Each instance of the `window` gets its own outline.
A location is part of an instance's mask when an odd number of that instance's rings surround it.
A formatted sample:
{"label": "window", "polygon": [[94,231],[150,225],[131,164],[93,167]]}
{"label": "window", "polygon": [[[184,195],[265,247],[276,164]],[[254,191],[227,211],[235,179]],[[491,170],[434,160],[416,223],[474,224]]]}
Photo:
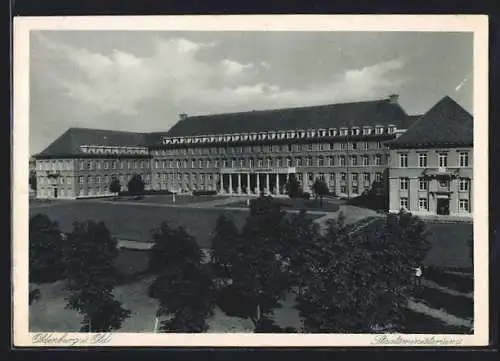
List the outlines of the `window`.
{"label": "window", "polygon": [[295,163],[297,167],[303,166],[302,165],[302,158],[298,157],[295,159]]}
{"label": "window", "polygon": [[282,167],[282,160],[281,158],[277,158],[276,161],[277,167]]}
{"label": "window", "polygon": [[467,212],[467,214],[470,210],[469,209],[469,200],[467,199],[460,199],[459,202],[459,211],[462,212]]}
{"label": "window", "polygon": [[362,165],[364,166],[368,166],[369,164],[369,157],[367,155],[363,155],[365,156],[362,156]]}
{"label": "window", "polygon": [[357,160],[358,160],[357,156],[353,156],[355,155],[351,156],[351,165],[353,166],[357,166]]}
{"label": "window", "polygon": [[346,164],[345,156],[339,156],[339,162],[340,166],[345,166]]}
{"label": "window", "polygon": [[297,179],[300,181],[302,181],[303,174],[302,173],[298,173],[297,175]]}
{"label": "window", "polygon": [[461,178],[459,181],[459,190],[462,191],[468,191],[469,189],[469,179],[465,178]]}
{"label": "window", "polygon": [[352,173],[352,180],[353,184],[357,184],[358,180],[358,173]]}
{"label": "window", "polygon": [[100,183],[101,181],[101,177],[100,176],[96,176],[96,183]]}
{"label": "window", "polygon": [[404,209],[408,209],[408,198],[404,197],[400,199],[400,208]]}
{"label": "window", "polygon": [[347,177],[347,173],[343,172],[342,174],[341,172],[341,180],[344,181],[345,181]]}
{"label": "window", "polygon": [[324,165],[324,158],[322,157],[318,157],[318,165],[319,167],[323,167]]}
{"label": "window", "polygon": [[380,182],[382,179],[382,174],[381,172],[377,172],[375,175],[375,181]]}
{"label": "window", "polygon": [[84,161],[80,161],[80,170],[83,170],[84,168],[85,162]]}
{"label": "window", "polygon": [[328,164],[329,166],[333,166],[335,165],[334,158],[333,156],[329,156],[328,159]]}
{"label": "window", "polygon": [[292,159],[288,157],[286,159],[286,167],[291,167],[292,165]]}
{"label": "window", "polygon": [[312,166],[312,157],[307,157],[307,166]]}
{"label": "window", "polygon": [[469,165],[469,156],[468,152],[460,152],[459,157],[459,163],[460,167],[468,167]]}
{"label": "window", "polygon": [[248,167],[251,168],[253,167],[254,163],[253,159],[248,159]]}
{"label": "window", "polygon": [[191,161],[191,168],[195,168],[196,166],[196,161],[197,160],[193,159]]}
{"label": "window", "polygon": [[409,186],[409,179],[407,178],[401,178],[400,181],[400,190],[408,190]]}
{"label": "window", "polygon": [[404,153],[402,154],[400,154],[400,167],[404,168],[408,167],[408,154]]}
{"label": "window", "polygon": [[83,176],[79,176],[79,184],[83,184]]}
{"label": "window", "polygon": [[333,183],[335,182],[335,173],[330,173],[329,176],[330,182]]}
{"label": "window", "polygon": [[297,144],[296,146],[296,150],[299,152],[303,151],[302,150],[302,145],[301,144]]}
{"label": "window", "polygon": [[423,191],[427,190],[428,186],[427,188],[427,180],[423,178],[420,178],[419,181],[419,190]]}
{"label": "window", "polygon": [[[198,161],[198,167],[201,168],[203,167],[203,161],[204,160],[200,159]],[[187,164],[186,165],[187,167]]]}
{"label": "window", "polygon": [[368,143],[366,142],[361,142],[360,145],[360,149],[364,150],[368,149]]}
{"label": "window", "polygon": [[347,146],[346,147],[346,143],[340,143],[340,148],[341,150],[345,150]]}
{"label": "window", "polygon": [[381,141],[377,141],[376,146],[377,149],[381,149],[382,147],[382,142]]}
{"label": "window", "polygon": [[332,150],[334,150],[334,143],[330,143],[329,145],[329,149]]}
{"label": "window", "polygon": [[71,177],[67,177],[66,179],[66,183],[69,185],[70,185],[72,181],[71,182]]}
{"label": "window", "polygon": [[439,167],[447,167],[447,163],[448,157],[447,153],[439,153]]}
{"label": "window", "polygon": [[307,146],[307,150],[312,151],[313,149],[313,144],[308,144]]}
{"label": "window", "polygon": [[419,198],[419,210],[423,211],[427,211],[428,209],[428,203],[426,198]]}
{"label": "window", "polygon": [[[124,160],[120,161],[120,169],[124,169],[124,161],[122,161]],[[157,160],[157,166],[155,167],[159,168],[159,164]]]}
{"label": "window", "polygon": [[347,186],[345,184],[341,184],[340,188],[340,192],[344,194],[348,193],[347,192]]}
{"label": "window", "polygon": [[383,134],[384,128],[382,127],[376,127],[375,131],[377,135]]}
{"label": "window", "polygon": [[[262,167],[263,165],[263,159],[259,158],[258,161],[258,167]],[[270,161],[268,158],[268,163]]]}
{"label": "window", "polygon": [[418,166],[421,167],[427,167],[427,153],[419,153],[418,157],[419,161]]}
{"label": "window", "polygon": [[370,181],[370,173],[364,173],[363,178],[365,183],[369,183]]}
{"label": "window", "polygon": [[350,142],[350,149],[356,150],[357,148],[357,144],[356,142],[352,142],[351,144]]}
{"label": "window", "polygon": [[358,194],[359,192],[359,190],[358,185],[353,185],[352,188],[352,193],[354,194]]}
{"label": "window", "polygon": [[380,166],[382,162],[382,158],[381,155],[375,155],[375,165],[379,166],[379,164]]}

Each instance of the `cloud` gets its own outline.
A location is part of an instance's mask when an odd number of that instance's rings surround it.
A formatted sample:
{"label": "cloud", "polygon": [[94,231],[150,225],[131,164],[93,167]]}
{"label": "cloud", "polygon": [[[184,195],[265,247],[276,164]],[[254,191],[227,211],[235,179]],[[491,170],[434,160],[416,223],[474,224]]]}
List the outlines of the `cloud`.
{"label": "cloud", "polygon": [[[52,128],[62,132],[68,127],[77,126],[138,130],[167,129],[175,123],[178,113],[185,112],[192,114],[321,104],[384,97],[396,91],[405,80],[397,76],[404,66],[404,61],[395,60],[374,64],[357,69],[346,69],[329,78],[323,78],[322,82],[291,88],[279,83],[279,79],[271,78],[273,66],[265,59],[243,62],[229,57],[207,60],[202,55],[218,45],[214,43],[195,42],[184,38],[153,38],[152,52],[145,54],[135,54],[118,49],[100,52],[67,44],[37,32],[32,39],[32,87],[31,92],[33,120],[37,122],[33,129],[41,129],[43,123],[50,124]],[[32,131],[33,137],[38,137],[36,131]]]}

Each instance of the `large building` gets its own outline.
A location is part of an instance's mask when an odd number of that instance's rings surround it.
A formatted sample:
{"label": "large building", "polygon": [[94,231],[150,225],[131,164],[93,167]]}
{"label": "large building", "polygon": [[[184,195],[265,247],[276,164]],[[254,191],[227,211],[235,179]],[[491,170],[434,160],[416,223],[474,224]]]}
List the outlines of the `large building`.
{"label": "large building", "polygon": [[219,193],[237,195],[257,195],[263,192],[278,195],[285,193],[284,186],[290,174],[295,174],[305,191],[309,191],[316,178],[323,177],[331,191],[341,197],[355,197],[370,189],[374,181],[386,181],[390,150],[384,144],[398,138],[416,122],[421,122],[420,116],[408,115],[398,102],[398,95],[393,95],[381,100],[259,111],[198,116],[181,115],[177,123],[167,132],[141,133],[77,128],[71,128],[36,156],[37,182],[37,198],[78,198],[110,195],[109,184],[113,178],[118,179],[124,190],[133,174],[141,174],[146,184],[146,189],[171,191],[183,193],[198,190],[215,190]]}
{"label": "large building", "polygon": [[445,97],[417,120],[406,132],[396,139],[387,143],[390,150],[389,179],[390,205],[390,211],[396,212],[403,208],[419,215],[447,215],[471,217],[473,206],[473,117],[449,97]]}

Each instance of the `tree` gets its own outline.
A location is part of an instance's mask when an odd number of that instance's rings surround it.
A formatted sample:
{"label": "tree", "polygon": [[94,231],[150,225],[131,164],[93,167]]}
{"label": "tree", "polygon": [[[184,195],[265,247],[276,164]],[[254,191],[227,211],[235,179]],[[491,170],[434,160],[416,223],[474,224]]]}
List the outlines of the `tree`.
{"label": "tree", "polygon": [[272,197],[262,196],[251,203],[249,216],[241,234],[240,240],[235,246],[235,256],[231,263],[231,273],[234,285],[245,298],[255,305],[255,312],[249,316],[256,326],[261,317],[266,315],[278,306],[278,302],[287,288],[286,276],[282,269],[282,261],[280,260],[281,230],[285,215],[281,210],[278,203],[273,201]]}
{"label": "tree", "polygon": [[30,173],[29,180],[29,184],[31,189],[35,191],[37,190],[37,183],[36,172],[32,171]]}
{"label": "tree", "polygon": [[299,214],[286,219],[282,227],[281,246],[281,258],[286,266],[287,274],[289,278],[289,284],[293,287],[297,287],[299,296],[301,296],[307,284],[308,277],[311,277],[311,269],[315,260],[312,256],[311,252],[318,243],[322,241],[319,229],[319,225],[310,218],[305,210],[301,210]]}
{"label": "tree", "polygon": [[154,259],[153,266],[158,275],[151,285],[149,291],[149,295],[158,300],[160,304],[157,314],[159,316],[167,316],[167,320],[162,321],[160,329],[165,332],[204,332],[208,327],[206,320],[212,313],[215,302],[215,289],[211,273],[207,265],[202,263],[202,254],[194,239],[181,226],[173,232],[164,221],[154,232],[156,238],[155,243],[155,252],[159,252]]}
{"label": "tree", "polygon": [[142,195],[144,193],[145,185],[141,175],[137,174],[136,174],[129,180],[128,185],[128,190],[130,194],[138,196],[138,195]]}
{"label": "tree", "polygon": [[401,310],[414,290],[414,268],[421,263],[430,246],[426,236],[425,226],[422,221],[408,213],[390,215],[386,221],[375,221],[364,228],[354,231],[350,231],[340,224],[330,224],[321,253],[316,256],[316,276],[309,279],[307,292],[299,299],[299,309],[305,321],[305,328],[311,332],[340,332],[344,333],[365,332],[373,332],[374,328],[399,325],[401,321]]}
{"label": "tree", "polygon": [[220,271],[221,275],[227,277],[231,278],[231,263],[237,256],[237,244],[240,240],[240,235],[238,230],[230,218],[223,214],[222,213],[217,220],[216,226],[212,236],[212,247],[213,251],[212,256],[212,263],[217,271]]}
{"label": "tree", "polygon": [[110,185],[109,186],[109,190],[111,193],[118,194],[121,190],[121,185],[119,179],[118,180],[115,176],[111,181]]}
{"label": "tree", "polygon": [[74,222],[72,232],[68,235],[64,251],[66,267],[67,288],[70,292],[67,308],[75,310],[84,316],[81,331],[96,332],[108,332],[120,329],[123,320],[130,316],[130,311],[122,307],[121,303],[114,299],[112,291],[116,283],[116,272],[113,262],[118,253],[116,240],[112,238],[103,222],[86,221],[88,222]]}
{"label": "tree", "polygon": [[301,194],[301,186],[299,181],[294,173],[293,173],[289,175],[289,179],[285,185],[285,189],[287,190],[287,193],[290,198],[294,198],[300,196]]}
{"label": "tree", "polygon": [[323,177],[320,177],[315,180],[313,184],[312,189],[315,195],[315,197],[320,199],[320,203],[322,206],[323,196],[329,194],[329,189]]}
{"label": "tree", "polygon": [[63,240],[57,222],[52,222],[48,216],[41,214],[36,214],[30,218],[29,225],[29,278],[31,282],[39,283],[48,282],[53,282],[62,278],[64,273],[63,252]]}
{"label": "tree", "polygon": [[200,263],[202,255],[201,251],[195,239],[186,233],[185,229],[181,227],[176,229],[170,228],[167,222],[163,221],[159,226],[154,228],[151,232],[154,243],[149,252],[149,270],[155,274],[159,274],[164,270],[171,266],[181,262],[181,265],[185,263],[191,263],[195,264]]}

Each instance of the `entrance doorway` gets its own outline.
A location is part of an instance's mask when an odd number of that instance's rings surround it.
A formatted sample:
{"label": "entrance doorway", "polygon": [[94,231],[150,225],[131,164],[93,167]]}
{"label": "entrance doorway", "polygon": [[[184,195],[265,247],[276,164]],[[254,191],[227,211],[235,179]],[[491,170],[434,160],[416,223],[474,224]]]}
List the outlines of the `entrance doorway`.
{"label": "entrance doorway", "polygon": [[440,215],[449,215],[449,199],[444,199],[444,198],[442,199],[437,199],[437,214]]}
{"label": "entrance doorway", "polygon": [[57,198],[58,196],[58,189],[56,188],[54,188],[54,198]]}

